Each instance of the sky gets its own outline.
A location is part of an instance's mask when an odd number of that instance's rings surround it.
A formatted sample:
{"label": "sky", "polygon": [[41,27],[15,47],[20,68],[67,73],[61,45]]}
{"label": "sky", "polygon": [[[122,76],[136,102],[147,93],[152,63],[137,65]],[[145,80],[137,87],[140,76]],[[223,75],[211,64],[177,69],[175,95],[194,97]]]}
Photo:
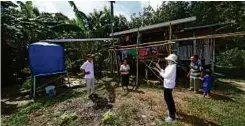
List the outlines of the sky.
{"label": "sky", "polygon": [[[160,6],[162,2],[158,0],[159,1],[116,1],[116,3],[114,5],[114,13],[115,15],[119,15],[119,14],[123,15],[129,20],[130,20],[130,16],[134,13],[138,14],[139,12],[143,12],[143,7],[150,5],[155,9],[159,6]],[[44,12],[48,12],[53,13],[60,12],[67,16],[71,19],[75,17],[75,15],[72,8],[70,6],[68,2],[69,1],[33,1],[33,5],[39,9],[39,11]],[[85,13],[86,14],[90,14],[88,13],[93,12],[94,9],[101,10],[105,7],[103,6],[110,7],[110,5],[109,1],[93,1],[85,0],[81,0],[79,1],[74,1],[79,10]]]}

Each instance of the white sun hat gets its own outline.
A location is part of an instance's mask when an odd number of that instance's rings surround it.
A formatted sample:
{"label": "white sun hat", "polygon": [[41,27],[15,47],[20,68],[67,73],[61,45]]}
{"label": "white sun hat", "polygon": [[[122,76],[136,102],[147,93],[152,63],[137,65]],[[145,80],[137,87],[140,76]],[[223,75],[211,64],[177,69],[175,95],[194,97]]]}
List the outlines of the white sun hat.
{"label": "white sun hat", "polygon": [[177,63],[177,56],[174,54],[170,54],[169,56],[164,59],[167,60],[172,61],[176,63]]}

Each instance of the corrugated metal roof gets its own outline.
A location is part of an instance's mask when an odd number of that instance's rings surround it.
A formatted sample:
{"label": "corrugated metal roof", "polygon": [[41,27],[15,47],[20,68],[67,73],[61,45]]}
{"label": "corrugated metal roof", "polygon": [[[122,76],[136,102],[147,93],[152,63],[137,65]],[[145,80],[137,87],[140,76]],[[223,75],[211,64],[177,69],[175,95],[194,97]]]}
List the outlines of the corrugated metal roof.
{"label": "corrugated metal roof", "polygon": [[212,24],[200,26],[191,27],[185,28],[182,30],[181,31],[181,32],[186,31],[198,29],[207,28],[212,27],[225,25],[230,23],[214,23],[216,24]]}
{"label": "corrugated metal roof", "polygon": [[165,22],[157,24],[146,26],[147,27],[136,28],[128,30],[117,32],[110,34],[110,36],[117,36],[127,34],[136,32],[141,31],[145,31],[154,29],[168,26],[171,24],[171,25],[175,25],[183,23],[195,21],[196,19],[196,17],[194,16],[192,17],[190,17],[176,20],[172,21]]}

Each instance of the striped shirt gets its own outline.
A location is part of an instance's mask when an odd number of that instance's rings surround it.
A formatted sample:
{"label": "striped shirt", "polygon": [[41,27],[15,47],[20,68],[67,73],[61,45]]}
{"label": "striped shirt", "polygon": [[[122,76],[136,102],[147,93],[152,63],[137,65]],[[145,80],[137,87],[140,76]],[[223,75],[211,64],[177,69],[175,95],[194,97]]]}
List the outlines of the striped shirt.
{"label": "striped shirt", "polygon": [[191,63],[190,68],[191,68],[190,73],[190,78],[197,79],[200,77],[200,66],[197,64]]}

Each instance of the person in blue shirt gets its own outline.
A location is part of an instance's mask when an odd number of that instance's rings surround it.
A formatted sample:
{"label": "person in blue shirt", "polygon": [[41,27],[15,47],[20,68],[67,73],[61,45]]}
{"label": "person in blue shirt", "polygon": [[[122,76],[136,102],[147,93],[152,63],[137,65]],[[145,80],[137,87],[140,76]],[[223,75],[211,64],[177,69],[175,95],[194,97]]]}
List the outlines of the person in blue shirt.
{"label": "person in blue shirt", "polygon": [[209,97],[211,88],[212,86],[212,82],[211,71],[208,69],[207,68],[204,72],[204,74],[205,74],[203,78],[200,77],[201,81],[202,79],[203,85],[203,95],[205,98],[205,96]]}

